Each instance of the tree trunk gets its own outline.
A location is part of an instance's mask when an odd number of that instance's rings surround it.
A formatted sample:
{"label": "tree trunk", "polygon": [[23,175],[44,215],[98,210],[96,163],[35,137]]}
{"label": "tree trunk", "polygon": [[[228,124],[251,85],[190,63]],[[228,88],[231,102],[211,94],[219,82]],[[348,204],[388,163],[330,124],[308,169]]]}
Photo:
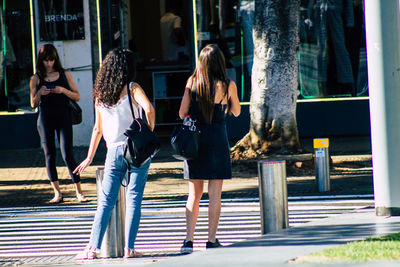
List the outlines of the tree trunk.
{"label": "tree trunk", "polygon": [[298,48],[299,44],[298,33],[299,11],[299,0],[255,0],[255,14],[253,31],[254,53],[252,76],[252,89],[250,103],[250,131],[232,150],[232,159],[245,158],[252,158],[260,155],[273,153],[282,154],[299,152],[300,146],[296,118],[296,102],[298,94]]}

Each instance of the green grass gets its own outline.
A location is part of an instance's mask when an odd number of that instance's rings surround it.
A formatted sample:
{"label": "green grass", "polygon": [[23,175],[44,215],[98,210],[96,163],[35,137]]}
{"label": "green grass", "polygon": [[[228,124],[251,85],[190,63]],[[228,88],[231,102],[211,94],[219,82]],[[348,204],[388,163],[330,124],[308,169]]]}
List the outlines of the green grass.
{"label": "green grass", "polygon": [[397,233],[382,237],[371,238],[361,241],[352,242],[345,245],[335,247],[323,250],[297,259],[296,262],[322,262],[326,263],[331,262],[355,262],[378,261],[400,260],[400,233]]}

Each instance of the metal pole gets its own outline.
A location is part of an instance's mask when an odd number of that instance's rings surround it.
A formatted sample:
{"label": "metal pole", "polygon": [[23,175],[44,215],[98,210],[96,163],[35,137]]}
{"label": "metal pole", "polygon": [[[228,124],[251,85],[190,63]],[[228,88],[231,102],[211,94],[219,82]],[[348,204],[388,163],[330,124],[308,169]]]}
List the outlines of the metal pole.
{"label": "metal pole", "polygon": [[329,138],[319,138],[313,140],[315,155],[316,178],[318,191],[321,192],[325,192],[330,191],[330,183],[329,160]]}
{"label": "metal pole", "polygon": [[[124,252],[125,234],[124,236],[125,212],[125,191],[124,187],[121,187],[115,207],[112,211],[109,224],[107,228],[101,245],[100,256],[104,258],[117,257],[122,257]],[[101,194],[104,194],[102,188],[102,183],[104,172],[104,168],[97,168],[96,172],[97,182],[97,193],[98,199]]]}
{"label": "metal pole", "polygon": [[372,153],[373,159],[373,170],[375,205],[376,216],[387,216],[400,215],[400,196],[399,192],[400,184],[400,122],[400,92],[399,88],[400,82],[400,51],[399,0],[366,0],[365,5],[366,39],[367,40],[368,72],[371,128]]}
{"label": "metal pole", "polygon": [[263,160],[258,162],[259,186],[261,221],[261,228],[262,234],[273,232],[289,227],[288,218],[287,193],[286,178],[286,162],[283,160]]}

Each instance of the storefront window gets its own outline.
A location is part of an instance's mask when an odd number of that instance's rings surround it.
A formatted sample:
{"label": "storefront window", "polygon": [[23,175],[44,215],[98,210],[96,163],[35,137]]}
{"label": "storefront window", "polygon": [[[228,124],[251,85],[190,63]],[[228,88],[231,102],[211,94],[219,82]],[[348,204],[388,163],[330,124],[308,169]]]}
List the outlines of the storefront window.
{"label": "storefront window", "polygon": [[250,73],[251,73],[253,53],[252,30],[252,23],[254,15],[254,1],[220,0],[196,0],[197,43],[199,51],[208,44],[212,43],[217,44],[223,52],[225,57],[228,76],[238,84],[238,90],[240,101],[248,101],[250,96],[251,78]]}
{"label": "storefront window", "polygon": [[127,36],[130,49],[136,52],[139,62],[146,66],[151,65],[161,66],[162,65],[188,65],[192,58],[191,32],[192,22],[190,17],[191,11],[191,6],[190,1],[184,0],[149,0],[145,1],[133,0],[129,4],[129,9],[127,25]]}
{"label": "storefront window", "polygon": [[0,77],[1,81],[0,94],[0,111],[7,111],[30,110],[30,92],[29,83],[30,77],[33,73],[32,56],[30,17],[29,0],[14,0],[12,1],[6,1],[1,11],[1,32]]}
{"label": "storefront window", "polygon": [[301,0],[300,21],[300,28],[299,32],[300,40],[299,69],[299,77],[301,93],[301,97],[306,98],[338,97],[343,96],[364,96],[368,95],[368,90],[364,22],[364,5],[362,0]]}
{"label": "storefront window", "polygon": [[[316,98],[368,96],[367,71],[365,41],[363,0],[301,0],[299,31],[300,41],[299,66],[299,82],[300,98]],[[196,0],[197,45],[199,50],[209,43],[217,43],[224,52],[226,59],[229,78],[236,81],[238,88],[238,93],[241,101],[249,101],[251,88],[251,75],[253,60],[253,48],[252,31],[255,6],[254,0]]]}
{"label": "storefront window", "polygon": [[108,52],[114,48],[123,46],[121,41],[122,39],[121,26],[121,16],[122,4],[121,0],[99,0],[100,12],[101,35],[102,57],[104,59]]}

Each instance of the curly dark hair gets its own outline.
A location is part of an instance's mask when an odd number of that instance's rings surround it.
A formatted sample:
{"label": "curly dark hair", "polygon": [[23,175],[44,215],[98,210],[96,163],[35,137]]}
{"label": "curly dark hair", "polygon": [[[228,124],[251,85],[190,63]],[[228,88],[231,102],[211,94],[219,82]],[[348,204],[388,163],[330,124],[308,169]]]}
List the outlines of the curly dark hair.
{"label": "curly dark hair", "polygon": [[122,91],[125,85],[134,80],[136,72],[136,60],[134,55],[131,50],[125,49],[117,48],[110,51],[102,62],[102,66],[97,74],[93,91],[93,98],[106,107],[111,107],[118,103]]}

